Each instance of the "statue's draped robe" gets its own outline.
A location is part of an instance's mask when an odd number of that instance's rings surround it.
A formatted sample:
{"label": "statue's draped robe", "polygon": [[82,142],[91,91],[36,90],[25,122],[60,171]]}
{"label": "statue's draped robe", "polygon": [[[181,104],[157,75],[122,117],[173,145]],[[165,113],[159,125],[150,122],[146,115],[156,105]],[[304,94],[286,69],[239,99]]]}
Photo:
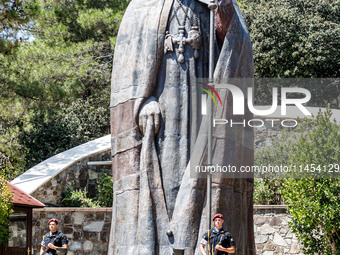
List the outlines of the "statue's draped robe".
{"label": "statue's draped robe", "polygon": [[[180,11],[177,1],[167,0],[148,0],[142,1],[132,0],[123,18],[117,39],[113,66],[111,104],[111,122],[114,192],[113,212],[109,250],[109,255],[144,254],[173,254],[173,249],[184,250],[184,254],[199,254],[199,243],[206,228],[206,179],[190,178],[189,168],[190,144],[194,149],[200,163],[204,163],[207,145],[206,132],[206,121],[202,120],[200,111],[193,110],[200,99],[200,93],[195,79],[208,77],[209,21],[209,10],[206,5],[194,0],[190,0],[188,16],[197,15],[203,39],[198,60],[193,59],[194,51],[190,45],[185,46],[185,64],[178,64],[178,47],[164,55],[164,43],[165,31],[177,36],[179,24],[173,12],[178,9],[177,15],[182,25],[185,18],[184,12]],[[248,32],[236,3],[228,0],[219,1],[218,19],[216,25],[217,34],[215,78],[217,82],[228,81],[232,78],[252,78],[253,74],[252,51]],[[236,242],[237,254],[255,254],[253,237],[252,192],[253,185],[251,179],[231,179],[213,178],[213,213],[218,212],[225,214],[225,228],[232,233]],[[229,128],[225,127],[218,129],[213,144],[214,162],[226,165],[253,165],[252,132],[246,128]],[[156,136],[151,117],[143,136],[138,125],[140,111],[144,104],[151,101],[156,101],[160,107],[162,119],[159,131]],[[214,114],[215,118],[230,118],[232,114],[232,101],[230,93],[219,90],[224,107],[216,108]],[[192,25],[188,19],[185,23],[186,35]],[[248,84],[239,82],[238,86],[245,92]],[[174,236],[170,238],[165,234],[168,229],[173,230]],[[243,118],[248,119],[252,117],[247,110]],[[196,128],[188,123],[200,123]],[[183,4],[189,3],[185,0]]]}

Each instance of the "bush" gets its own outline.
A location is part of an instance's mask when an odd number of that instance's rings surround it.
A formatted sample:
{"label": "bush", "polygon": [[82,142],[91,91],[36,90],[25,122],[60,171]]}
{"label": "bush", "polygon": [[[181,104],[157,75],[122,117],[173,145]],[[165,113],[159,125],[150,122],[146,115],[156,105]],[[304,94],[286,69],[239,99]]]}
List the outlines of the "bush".
{"label": "bush", "polygon": [[25,150],[26,169],[33,167],[42,161],[50,157],[69,149],[102,136],[109,134],[109,127],[110,123],[109,116],[109,100],[104,97],[100,100],[76,100],[68,107],[59,111],[51,110],[38,112],[34,115],[25,128],[20,134],[19,140]]}
{"label": "bush", "polygon": [[339,50],[340,46],[339,34],[340,30],[339,13],[339,1],[315,0],[287,0],[283,1],[269,0],[242,0],[243,4],[241,8],[250,32],[254,54],[255,70],[255,74],[257,78],[265,77],[300,78],[318,78],[339,77],[340,73],[339,62],[340,54]]}
{"label": "bush", "polygon": [[62,206],[67,207],[90,207],[95,208],[100,207],[99,203],[90,198],[87,197],[87,189],[81,190],[79,189],[74,191],[72,186],[69,186],[63,194]]}
{"label": "bush", "polygon": [[262,178],[264,179],[259,178],[255,178],[254,183],[254,204],[261,205],[272,205],[283,204],[283,200],[281,192],[283,186],[284,180],[285,179],[278,179]]}
{"label": "bush", "polygon": [[98,201],[101,206],[106,207],[112,207],[113,201],[113,179],[112,175],[107,175],[105,172],[102,177],[102,178],[97,179],[98,184],[97,189],[99,194],[98,195]]}
{"label": "bush", "polygon": [[[292,218],[289,225],[292,230],[296,234],[303,246],[303,250],[305,254],[340,254],[340,178],[317,177],[317,178],[292,179],[287,179],[284,184],[283,195],[288,205],[288,211]],[[311,121],[312,127],[311,129],[301,134],[296,143],[292,145],[289,153],[288,164],[307,166],[309,167],[313,164],[316,166],[328,166],[331,164],[339,164],[333,170],[337,177],[339,176],[340,148],[340,127],[331,121],[332,114],[329,109],[324,113],[319,112],[315,120]]]}
{"label": "bush", "polygon": [[12,196],[7,186],[6,180],[1,177],[0,178],[0,244],[7,245],[8,240],[10,239],[11,233],[9,229],[10,222],[9,219],[9,214],[13,212],[12,210],[12,206],[11,199],[12,201]]}
{"label": "bush", "polygon": [[[255,166],[267,166],[271,165],[273,166],[286,165],[289,155],[290,148],[293,143],[296,142],[292,137],[295,131],[290,132],[282,131],[276,136],[270,138],[271,146],[262,147],[255,150]],[[281,192],[285,179],[278,179],[274,178],[255,178],[254,183],[254,204],[284,204],[283,198]]]}

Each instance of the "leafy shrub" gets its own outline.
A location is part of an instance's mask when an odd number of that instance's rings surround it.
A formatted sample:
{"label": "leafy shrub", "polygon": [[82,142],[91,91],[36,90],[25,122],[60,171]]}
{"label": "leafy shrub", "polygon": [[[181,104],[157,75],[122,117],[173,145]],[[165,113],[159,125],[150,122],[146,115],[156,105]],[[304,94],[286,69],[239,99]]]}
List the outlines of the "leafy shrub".
{"label": "leafy shrub", "polygon": [[63,194],[62,206],[67,207],[91,207],[93,208],[100,207],[99,203],[90,198],[87,197],[87,190],[85,186],[84,190],[77,189],[74,191],[72,186],[69,186]]}
{"label": "leafy shrub", "polygon": [[47,111],[37,112],[29,122],[27,127],[20,133],[19,140],[26,150],[25,158],[26,164],[26,168],[30,168],[50,157],[66,150],[107,134],[109,134],[109,100],[102,101],[93,99],[84,101],[80,99],[74,101],[71,106],[67,107],[61,111],[57,111],[51,110]]}
{"label": "leafy shrub", "polygon": [[[303,245],[304,254],[340,254],[340,179],[320,176],[316,178],[307,178],[265,179],[255,181],[254,201],[257,203],[272,203],[274,194],[278,192],[286,204],[288,204],[288,212],[291,216],[291,221],[289,225],[292,230],[297,236]],[[282,134],[272,141],[272,146],[262,149],[255,154],[255,164],[269,165],[267,164],[276,165],[282,164],[286,165],[307,166],[311,167],[313,163],[316,169],[319,166],[327,166],[334,165],[333,173],[333,177],[338,177],[340,173],[339,167],[340,157],[340,126],[331,121],[332,114],[329,108],[324,113],[319,112],[315,119],[311,120],[304,120],[299,127],[292,132]]]}
{"label": "leafy shrub", "polygon": [[287,0],[283,1],[269,0],[242,0],[241,8],[249,30],[253,48],[255,67],[255,74],[257,78],[266,77],[298,78],[323,77],[339,77],[340,72],[339,63],[340,54],[339,49],[340,45],[339,34],[340,30],[339,13],[339,1],[315,0]]}
{"label": "leafy shrub", "polygon": [[98,184],[97,189],[99,194],[98,195],[98,201],[101,206],[106,207],[111,207],[113,202],[113,179],[112,175],[107,175],[109,174],[104,173],[102,177],[97,179]]}
{"label": "leafy shrub", "polygon": [[258,178],[255,178],[254,183],[254,204],[263,205],[271,205],[284,204],[281,192],[283,186],[284,180],[285,179],[274,179],[266,178],[262,179]]}
{"label": "leafy shrub", "polygon": [[[270,138],[271,146],[262,147],[262,148],[255,149],[255,165],[259,166],[278,165],[286,165],[289,155],[290,147],[295,141],[292,137],[295,132],[295,130],[289,133],[285,131],[281,131],[277,136]],[[254,204],[284,204],[283,198],[281,192],[285,179],[267,178],[255,178],[254,183]]]}
{"label": "leafy shrub", "polygon": [[11,233],[9,229],[9,223],[10,225],[9,216],[11,212],[12,214],[12,206],[11,199],[12,201],[12,196],[7,186],[6,180],[1,177],[0,178],[0,244],[6,245],[11,235]]}
{"label": "leafy shrub", "polygon": [[[340,254],[340,178],[317,177],[317,178],[292,179],[287,179],[284,184],[283,194],[286,202],[289,204],[288,211],[293,218],[289,225],[296,234],[303,245],[304,254]],[[311,121],[314,127],[308,131],[304,132],[297,141],[291,148],[289,155],[288,163],[293,165],[312,166],[312,164],[328,167],[332,164],[337,165],[333,170],[333,175],[339,176],[340,148],[340,126],[331,121],[331,112],[329,109],[323,113],[319,112],[315,120]]]}

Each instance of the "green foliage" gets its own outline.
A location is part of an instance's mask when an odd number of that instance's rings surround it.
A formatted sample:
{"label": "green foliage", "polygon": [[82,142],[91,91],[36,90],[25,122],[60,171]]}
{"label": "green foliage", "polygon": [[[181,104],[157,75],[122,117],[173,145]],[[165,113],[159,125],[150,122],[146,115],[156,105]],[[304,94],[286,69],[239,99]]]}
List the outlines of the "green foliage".
{"label": "green foliage", "polygon": [[31,21],[36,15],[39,10],[39,4],[34,0],[22,0],[18,1],[6,0],[0,1],[0,174],[6,177],[9,181],[23,172],[24,158],[20,152],[21,146],[18,142],[18,137],[22,123],[25,110],[24,106],[9,87],[7,82],[11,74],[9,71],[10,64],[16,61],[15,54],[20,44],[28,38],[21,32],[30,26]]}
{"label": "green foliage", "polygon": [[12,214],[12,206],[11,199],[12,201],[12,196],[7,186],[6,180],[1,177],[0,178],[0,244],[7,245],[7,241],[8,241],[11,235],[11,233],[9,229],[9,223],[10,225],[9,216],[11,212]]}
{"label": "green foliage", "polygon": [[22,147],[18,141],[18,137],[20,132],[20,126],[22,125],[22,121],[26,118],[23,115],[24,110],[21,104],[15,100],[8,98],[3,98],[3,100],[0,104],[0,175],[5,176],[7,180],[11,180],[22,173],[24,168],[24,155],[21,153]]}
{"label": "green foliage", "polygon": [[323,114],[320,110],[315,119],[310,121],[304,126],[304,130],[295,144],[291,148],[288,161],[292,164],[303,165],[303,166],[312,164],[324,166],[331,164],[340,162],[340,127],[336,123],[331,121],[332,114],[329,108]]}
{"label": "green foliage", "polygon": [[255,178],[254,183],[254,204],[261,205],[274,205],[283,204],[283,200],[281,192],[283,187],[284,179],[279,179],[263,178]]}
{"label": "green foliage", "polygon": [[79,190],[74,190],[72,186],[69,186],[63,194],[62,206],[67,207],[90,207],[95,208],[100,207],[99,203],[90,198],[87,197],[87,190],[85,186],[84,190],[77,189]]}
{"label": "green foliage", "polygon": [[[290,148],[296,141],[292,135],[297,130],[289,132],[284,130],[280,132],[275,137],[271,137],[270,141],[271,145],[256,149],[255,151],[254,160],[256,166],[274,166],[287,165],[287,161],[289,157]],[[284,204],[283,198],[281,193],[285,179],[279,179],[275,178],[255,178],[254,185],[254,204]]]}
{"label": "green foliage", "polygon": [[[339,179],[323,178],[319,178],[291,179],[287,179],[284,183],[283,193],[285,200],[289,205],[288,210],[292,217],[290,226],[294,233],[296,233],[302,244],[305,254],[340,254],[340,192]],[[310,122],[310,129],[303,132],[295,144],[293,144],[289,152],[288,162],[290,164],[306,166],[312,164],[324,166],[329,166],[329,164],[339,164],[340,160],[340,127],[331,121],[331,112],[328,110],[324,113],[319,112],[315,120]]]}
{"label": "green foliage", "polygon": [[339,254],[340,248],[340,223],[340,204],[339,192],[340,194],[339,180],[329,179],[288,179],[284,185],[285,187],[283,192],[286,202],[289,204],[288,211],[292,218],[292,220],[289,224],[290,227],[297,236],[303,245],[304,254]]}
{"label": "green foliage", "polygon": [[85,100],[78,99],[72,103],[69,107],[57,112],[56,110],[44,111],[35,113],[31,120],[28,121],[26,129],[22,130],[19,137],[19,141],[24,147],[26,151],[25,158],[26,168],[29,168],[52,156],[71,148],[109,133],[109,113],[108,100],[104,102],[100,101],[94,102],[92,100]]}
{"label": "green foliage", "polygon": [[35,0],[1,0],[0,3],[0,54],[10,54],[13,48],[19,44],[19,40],[23,40],[22,36],[23,35],[17,32],[21,30],[26,26],[28,26],[29,22],[33,19],[39,10],[39,3]]}
{"label": "green foliage", "polygon": [[[28,168],[53,155],[64,150],[109,133],[109,123],[110,79],[114,46],[120,22],[129,1],[121,0],[100,1],[88,0],[64,0],[60,1],[46,0],[15,1],[29,8],[25,12],[28,23],[24,23],[24,18],[18,24],[12,19],[7,19],[10,29],[17,27],[23,37],[30,37],[28,41],[23,40],[5,39],[16,43],[16,48],[8,53],[0,50],[0,156],[3,163],[0,167],[0,171],[4,173],[8,179],[12,179]],[[0,27],[0,34],[4,31]]]}
{"label": "green foliage", "polygon": [[289,133],[284,130],[281,132],[279,132],[279,135],[270,138],[271,145],[270,146],[262,147],[262,148],[255,151],[254,159],[255,165],[285,165],[288,159],[289,155],[289,150],[290,146],[296,141],[292,138],[292,133]]}
{"label": "green foliage", "polygon": [[253,47],[255,66],[255,73],[256,77],[280,77],[284,78],[313,77],[339,77],[340,68],[338,59],[340,59],[340,21],[339,23],[340,4],[339,0],[330,1],[326,0],[290,0],[284,1],[268,0],[243,0],[242,10],[246,20],[249,29]]}
{"label": "green foliage", "polygon": [[6,82],[9,88],[22,97],[37,101],[38,108],[50,106],[58,107],[57,102],[69,103],[76,98],[81,98],[85,99],[92,95],[98,98],[109,93],[110,89],[110,78],[115,40],[126,2],[122,1],[83,1],[79,0],[61,1],[48,0],[40,2],[41,9],[35,21],[34,26],[31,32],[35,39],[33,42],[21,44],[18,49],[16,58],[7,68],[8,78]]}
{"label": "green foliage", "polygon": [[112,207],[113,199],[113,178],[111,174],[103,173],[102,177],[97,179],[97,184],[98,184],[96,188],[98,193],[97,197],[93,198],[87,198],[87,189],[82,190],[74,188],[73,182],[70,186],[68,186],[66,190],[63,194],[62,206],[67,207]]}
{"label": "green foliage", "polygon": [[98,201],[102,207],[112,207],[113,199],[113,179],[112,175],[107,175],[105,172],[102,177],[97,179],[98,184],[97,188],[98,192]]}

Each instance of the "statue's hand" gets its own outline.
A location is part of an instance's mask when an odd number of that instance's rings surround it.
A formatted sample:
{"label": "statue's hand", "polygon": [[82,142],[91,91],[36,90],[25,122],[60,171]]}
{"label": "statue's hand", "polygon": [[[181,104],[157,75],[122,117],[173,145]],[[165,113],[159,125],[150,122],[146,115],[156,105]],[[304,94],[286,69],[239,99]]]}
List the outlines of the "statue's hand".
{"label": "statue's hand", "polygon": [[148,128],[152,128],[152,124],[154,127],[154,134],[156,135],[158,132],[160,127],[161,119],[161,111],[158,103],[154,97],[150,97],[142,106],[139,113],[139,128],[143,135],[145,135],[148,129]]}

